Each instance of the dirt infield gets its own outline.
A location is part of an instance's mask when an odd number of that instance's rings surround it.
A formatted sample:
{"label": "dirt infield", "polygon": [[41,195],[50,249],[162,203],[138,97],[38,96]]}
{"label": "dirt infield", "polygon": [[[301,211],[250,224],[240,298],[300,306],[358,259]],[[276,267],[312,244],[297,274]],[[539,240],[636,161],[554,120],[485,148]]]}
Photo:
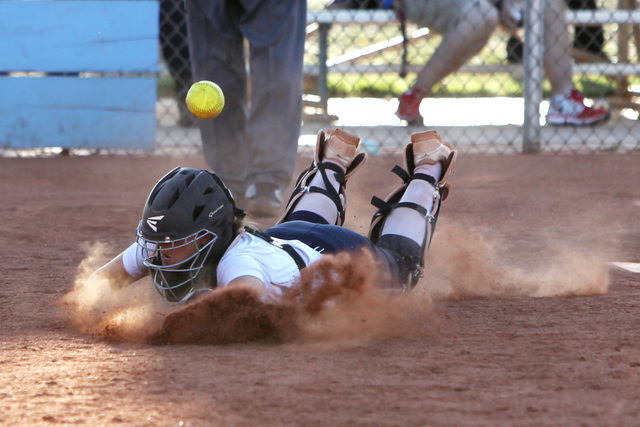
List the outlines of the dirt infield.
{"label": "dirt infield", "polygon": [[[108,338],[73,322],[75,311],[60,302],[74,287],[80,264],[91,266],[115,254],[131,243],[147,192],[164,173],[176,165],[205,167],[200,158],[62,157],[43,159],[0,159],[1,285],[0,290],[0,424],[13,425],[330,425],[637,425],[640,411],[640,276],[607,266],[608,261],[640,262],[640,155],[477,156],[461,155],[451,178],[452,191],[443,209],[428,260],[427,276],[410,295],[382,300],[369,293],[343,310],[304,319],[303,331],[276,342],[217,345],[149,345],[134,333]],[[348,227],[365,234],[373,209],[368,203],[372,193],[384,196],[398,183],[389,170],[400,158],[373,158],[349,184]],[[119,320],[138,333],[164,316],[153,304],[144,317],[126,316]],[[158,297],[144,280],[127,297],[132,305]]]}

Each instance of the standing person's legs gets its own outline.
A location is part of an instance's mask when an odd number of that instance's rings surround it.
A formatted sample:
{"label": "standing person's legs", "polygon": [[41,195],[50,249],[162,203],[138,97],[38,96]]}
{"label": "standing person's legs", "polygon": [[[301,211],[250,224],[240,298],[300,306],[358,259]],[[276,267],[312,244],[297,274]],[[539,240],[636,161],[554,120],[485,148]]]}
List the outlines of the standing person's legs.
{"label": "standing person's legs", "polygon": [[226,0],[186,0],[189,46],[194,81],[209,80],[219,84],[225,95],[225,107],[220,115],[214,120],[199,120],[205,159],[213,171],[217,173],[231,190],[242,208],[244,203],[241,198],[245,191],[246,174],[250,166],[250,158],[253,144],[246,134],[247,110],[247,80],[244,56],[244,41],[238,27],[242,11],[237,3]]}
{"label": "standing person's legs", "polygon": [[[575,25],[575,32],[573,46],[578,49],[598,55],[603,59],[607,58],[605,53],[603,52],[604,40],[604,33],[602,25]],[[568,0],[567,3],[569,9],[576,10],[597,10],[598,8],[595,0]]]}
{"label": "standing person's legs", "polygon": [[280,212],[282,202],[279,194],[289,186],[295,165],[302,117],[303,63],[306,28],[306,0],[275,1],[255,0],[243,0],[242,4],[245,10],[240,25],[240,30],[249,42],[250,84],[251,98],[249,118],[247,125],[247,138],[253,143],[247,180],[250,186],[246,194],[251,212],[251,204],[255,204],[257,210]]}
{"label": "standing person's legs", "polygon": [[183,0],[160,0],[160,43],[165,61],[175,84],[175,98],[179,112],[179,125],[184,126],[196,126],[196,119],[188,110],[184,101],[187,92],[192,82],[191,66],[190,65],[185,5]]}
{"label": "standing person's legs", "polygon": [[450,74],[458,69],[483,48],[498,24],[499,19],[497,11],[493,5],[486,1],[469,1],[464,7],[459,8],[458,14],[448,27],[442,34],[442,41],[423,69],[418,74],[414,86],[428,93],[434,85]]}
{"label": "standing person's legs", "polygon": [[458,0],[405,0],[404,4],[406,16],[420,25],[429,27],[442,34],[442,41],[426,64],[418,74],[414,83],[408,91],[400,97],[400,104],[396,115],[401,119],[409,121],[420,120],[419,105],[423,97],[428,95],[434,86],[451,73],[456,71],[483,48],[498,24],[499,18],[498,12],[491,2],[484,0],[462,1]]}
{"label": "standing person's legs", "polygon": [[610,117],[609,109],[605,107],[590,107],[584,104],[584,95],[574,88],[571,49],[567,26],[564,17],[566,13],[566,5],[564,0],[545,0],[544,21],[544,66],[546,77],[550,80],[552,96],[546,118],[548,123],[554,125],[594,125],[605,121]]}
{"label": "standing person's legs", "polygon": [[553,96],[562,94],[566,94],[572,90],[574,86],[572,79],[572,65],[571,46],[569,38],[567,25],[564,19],[566,12],[566,5],[564,0],[546,0],[543,19],[544,21],[544,65],[545,73],[552,87],[551,92]]}

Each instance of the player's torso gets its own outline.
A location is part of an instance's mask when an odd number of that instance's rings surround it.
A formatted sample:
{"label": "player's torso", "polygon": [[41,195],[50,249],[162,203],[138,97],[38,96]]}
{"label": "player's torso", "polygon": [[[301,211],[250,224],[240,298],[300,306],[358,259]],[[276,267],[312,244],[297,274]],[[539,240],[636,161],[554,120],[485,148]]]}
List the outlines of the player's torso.
{"label": "player's torso", "polygon": [[[283,296],[283,290],[291,287],[297,282],[300,276],[300,271],[294,259],[284,250],[278,246],[278,241],[273,244],[257,236],[243,232],[234,240],[219,262],[217,269],[218,286],[226,286],[233,280],[242,276],[253,276],[262,281],[266,295],[277,298]],[[300,256],[307,266],[321,258],[321,254],[303,243],[296,241],[286,241]]]}

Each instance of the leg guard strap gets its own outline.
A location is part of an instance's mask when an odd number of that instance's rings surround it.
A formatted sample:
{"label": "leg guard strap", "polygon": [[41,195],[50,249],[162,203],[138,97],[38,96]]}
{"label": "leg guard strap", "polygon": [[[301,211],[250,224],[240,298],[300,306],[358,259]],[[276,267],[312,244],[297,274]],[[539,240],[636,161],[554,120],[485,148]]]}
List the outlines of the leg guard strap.
{"label": "leg guard strap", "polygon": [[[378,209],[373,216],[368,238],[375,244],[397,252],[394,256],[401,272],[401,279],[405,280],[404,285],[405,290],[413,288],[422,274],[424,263],[424,254],[430,245],[443,199],[442,193],[446,186],[437,187],[431,212],[422,206],[412,202],[400,202],[409,182],[416,179],[424,180],[434,185],[437,181],[429,175],[417,173],[413,175],[405,182],[395,190],[384,200],[374,196],[371,202]],[[426,226],[424,239],[421,245],[403,236],[391,235],[381,235],[384,223],[392,210],[400,207],[404,207],[416,210],[426,220]],[[403,242],[400,246],[405,248],[414,246],[419,247],[418,251],[414,249],[407,252],[398,252],[398,241]],[[396,242],[390,248],[388,241]]]}
{"label": "leg guard strap", "polygon": [[[316,151],[313,162],[309,168],[301,173],[296,183],[296,187],[293,192],[288,202],[284,212],[278,223],[289,221],[292,213],[301,198],[307,193],[319,193],[329,198],[336,206],[338,214],[335,225],[342,225],[345,219],[346,203],[347,204],[345,190],[347,181],[366,161],[366,153],[360,153],[355,155],[347,167],[345,172],[336,164],[329,162],[323,162],[325,152],[327,148],[328,141],[326,132],[319,131],[316,146]],[[312,179],[320,171],[325,188],[320,188],[316,186],[310,186]],[[327,169],[335,172],[339,187],[338,192],[334,187],[329,180],[327,174]]]}
{"label": "leg guard strap", "polygon": [[[313,186],[304,186],[300,187],[300,192],[304,193],[305,192],[322,194],[334,202],[338,211],[341,216],[344,216],[344,206],[346,202],[342,193],[342,191],[337,192],[331,183],[327,175],[327,170],[333,171],[336,175],[336,179],[341,189],[344,188],[346,182],[344,173],[342,171],[338,166],[331,163],[317,163],[309,171],[309,175],[308,179],[304,179],[305,183],[310,182],[310,178],[314,175],[316,171],[320,173],[324,182],[325,188]],[[341,217],[341,221],[345,220]]]}
{"label": "leg guard strap", "polygon": [[[432,209],[432,213],[430,213],[422,206],[415,203],[407,202],[400,202],[400,200],[410,182],[414,180],[423,180],[436,187],[436,180],[432,176],[420,173],[418,173],[409,177],[408,174],[406,180],[403,179],[404,183],[388,196],[386,200],[382,200],[374,195],[370,203],[379,209],[374,216],[373,221],[375,221],[376,217],[385,217],[390,213],[392,209],[399,207],[407,207],[418,211],[422,217],[432,223],[434,209]],[[402,175],[398,171],[406,173],[404,170],[396,166],[392,171],[396,172],[402,179]],[[440,194],[438,190],[435,199],[441,199]],[[436,201],[434,201],[434,208],[436,205]]]}
{"label": "leg guard strap", "polygon": [[406,237],[392,234],[388,234],[381,237],[377,246],[386,250],[394,260],[396,265],[395,276],[398,284],[402,285],[403,290],[410,290],[415,286],[422,275],[423,270],[421,261],[422,255],[422,249],[417,243]]}
{"label": "leg guard strap", "polygon": [[[290,219],[291,214],[301,197],[306,193],[320,193],[327,197],[335,204],[338,211],[338,220],[340,226],[343,223],[345,214],[344,209],[346,202],[343,191],[337,192],[334,188],[327,175],[327,170],[334,171],[341,190],[345,187],[345,173],[337,165],[330,163],[322,163],[314,161],[311,166],[300,175],[297,181],[296,186],[288,202],[284,214],[278,223],[284,222]],[[325,188],[309,185],[312,179],[318,171],[322,177]]]}
{"label": "leg guard strap", "polygon": [[[338,213],[335,225],[343,225],[345,218],[347,201],[345,192],[347,180],[365,161],[366,155],[360,152],[354,159],[345,174],[338,165],[328,162],[322,162],[314,161],[311,166],[300,175],[295,188],[288,202],[284,213],[278,223],[289,221],[291,215],[300,199],[306,193],[319,193],[329,198],[335,204]],[[337,181],[340,187],[339,191],[335,190],[327,175],[327,170],[335,172]],[[318,172],[321,174],[325,188],[309,185],[314,177]]]}
{"label": "leg guard strap", "polygon": [[432,217],[427,210],[422,206],[415,203],[409,202],[400,202],[392,205],[381,199],[375,196],[371,199],[371,204],[379,209],[379,212],[386,217],[392,210],[396,208],[403,207],[410,208],[415,210],[424,218],[428,220]]}

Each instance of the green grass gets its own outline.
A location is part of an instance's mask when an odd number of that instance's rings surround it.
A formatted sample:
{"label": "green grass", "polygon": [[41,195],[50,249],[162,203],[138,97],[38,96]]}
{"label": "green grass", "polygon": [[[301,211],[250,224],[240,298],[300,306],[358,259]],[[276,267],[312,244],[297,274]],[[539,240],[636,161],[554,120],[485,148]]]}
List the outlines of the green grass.
{"label": "green grass", "polygon": [[[457,98],[472,97],[523,97],[523,82],[505,73],[489,75],[455,74],[450,76],[441,84],[435,85],[432,96],[437,97]],[[397,97],[409,88],[412,76],[407,79],[402,79],[396,74],[370,75],[349,74],[339,75],[334,74],[328,76],[328,86],[331,97],[363,97],[392,98]],[[575,83],[577,88],[588,97],[602,98],[615,95],[616,84],[601,78],[576,76]],[[549,82],[545,80],[543,87],[543,96],[549,97],[551,89]]]}
{"label": "green grass", "polygon": [[[432,96],[441,97],[521,97],[523,93],[523,81],[506,73],[489,74],[454,73],[433,88]],[[328,77],[328,86],[331,97],[371,97],[390,98],[399,96],[409,87],[415,78],[413,74],[404,79],[399,77],[398,73],[378,74],[357,74],[353,73],[341,74],[330,73]],[[380,27],[376,25],[333,26],[329,36],[329,57],[334,58],[342,54],[356,50],[390,38],[399,34],[398,29],[393,26]],[[605,97],[613,95],[616,90],[616,82],[602,76],[586,75],[574,75],[575,86],[589,97]],[[498,30],[479,54],[470,60],[470,64],[504,64],[506,56],[506,35]],[[440,42],[440,37],[436,35],[419,41],[409,46],[408,59],[411,64],[423,64],[430,58]],[[360,59],[360,64],[368,64],[375,65],[400,63],[401,49],[397,49]],[[308,48],[305,60],[307,64],[317,63],[317,40],[312,38],[307,41]],[[544,96],[549,97],[551,87],[546,80],[543,86]],[[317,89],[306,87],[307,93],[317,93]],[[410,26],[408,32],[414,31],[415,27]],[[629,80],[638,82],[636,77]]]}

